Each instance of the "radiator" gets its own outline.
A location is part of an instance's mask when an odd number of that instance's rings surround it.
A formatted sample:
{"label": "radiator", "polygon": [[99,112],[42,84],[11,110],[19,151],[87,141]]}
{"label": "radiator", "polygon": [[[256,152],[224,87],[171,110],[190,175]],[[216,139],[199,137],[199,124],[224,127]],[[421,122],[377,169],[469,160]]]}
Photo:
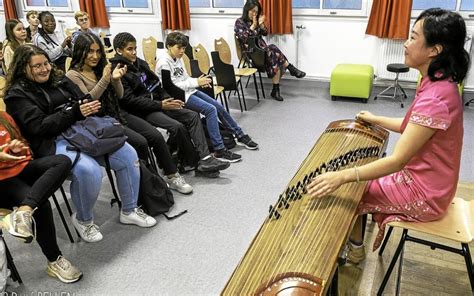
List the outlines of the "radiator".
{"label": "radiator", "polygon": [[[404,49],[403,45],[405,41],[399,40],[383,39],[379,41],[381,42],[380,50],[378,54],[377,72],[376,72],[378,79],[388,79],[393,80],[397,74],[386,71],[387,64],[396,63],[404,63]],[[410,68],[410,71],[406,73],[399,73],[399,80],[404,81],[417,82],[419,75],[419,71]],[[467,39],[465,43],[464,48],[469,52],[471,51],[472,37],[472,32],[468,30],[467,35]]]}
{"label": "radiator", "polygon": [[[388,79],[393,80],[397,74],[387,71],[387,65],[394,63],[404,63],[404,49],[403,45],[405,41],[399,40],[383,39],[379,41],[381,42],[380,49],[378,53],[377,71],[376,72],[377,78],[382,79]],[[410,71],[406,73],[399,73],[399,80],[404,81],[416,82],[418,78],[419,74],[418,70],[410,69]]]}

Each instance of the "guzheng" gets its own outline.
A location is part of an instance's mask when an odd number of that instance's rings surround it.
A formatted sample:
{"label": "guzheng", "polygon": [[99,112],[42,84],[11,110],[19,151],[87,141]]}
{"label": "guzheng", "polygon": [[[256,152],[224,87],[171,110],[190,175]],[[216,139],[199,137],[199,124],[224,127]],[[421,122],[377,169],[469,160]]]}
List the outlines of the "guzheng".
{"label": "guzheng", "polygon": [[314,199],[307,194],[306,187],[315,176],[325,172],[360,166],[380,158],[385,150],[388,138],[388,132],[380,127],[353,120],[341,120],[330,123],[283,192],[269,209],[269,214],[223,290],[221,295],[322,295],[326,292],[336,267],[337,259],[346,241],[356,216],[356,211],[367,182],[354,182],[343,185],[329,196]]}

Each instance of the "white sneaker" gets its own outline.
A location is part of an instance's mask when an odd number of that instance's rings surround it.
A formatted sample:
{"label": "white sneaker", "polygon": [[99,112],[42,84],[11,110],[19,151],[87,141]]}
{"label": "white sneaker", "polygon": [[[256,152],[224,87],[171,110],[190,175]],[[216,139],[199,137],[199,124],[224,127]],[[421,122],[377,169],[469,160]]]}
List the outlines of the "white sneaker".
{"label": "white sneaker", "polygon": [[170,189],[175,190],[183,194],[189,194],[193,191],[193,187],[191,185],[187,184],[184,178],[178,173],[177,173],[172,177],[170,178],[166,176],[164,176],[164,180],[166,181],[169,186]]}
{"label": "white sneaker", "polygon": [[71,214],[72,223],[78,232],[80,236],[84,241],[89,242],[97,242],[103,239],[103,237],[101,233],[100,234],[99,226],[98,226],[92,222],[88,224],[84,224],[78,221],[76,217],[76,213]]}
{"label": "white sneaker", "polygon": [[157,221],[152,217],[143,212],[143,210],[139,208],[135,208],[130,214],[125,214],[122,212],[120,212],[120,222],[124,224],[132,224],[136,225],[140,227],[151,227],[155,225],[156,225]]}

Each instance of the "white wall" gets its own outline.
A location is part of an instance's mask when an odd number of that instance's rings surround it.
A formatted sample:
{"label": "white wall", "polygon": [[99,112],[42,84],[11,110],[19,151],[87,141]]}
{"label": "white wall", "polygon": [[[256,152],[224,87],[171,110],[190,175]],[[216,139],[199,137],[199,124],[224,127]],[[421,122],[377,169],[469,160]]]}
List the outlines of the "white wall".
{"label": "white wall", "polygon": [[[293,21],[294,28],[299,25],[303,25],[307,28],[299,31],[294,29],[294,35],[282,35],[268,38],[268,42],[277,44],[287,56],[290,61],[307,72],[307,78],[328,81],[332,70],[337,63],[361,63],[373,65],[375,69],[379,58],[380,40],[375,37],[364,35],[368,19],[367,17],[313,16],[294,16]],[[229,44],[233,53],[233,64],[237,64],[237,60],[233,38],[233,27],[235,20],[241,15],[237,14],[191,14],[191,31],[184,32],[190,36],[190,44],[196,46],[199,42],[210,52],[214,47],[214,39],[224,37]],[[153,9],[153,14],[110,14],[110,32],[112,36],[123,31],[128,31],[136,37],[140,57],[141,55],[141,39],[152,35],[159,41],[163,41],[166,33],[161,30],[161,18],[160,5],[158,1],[152,1]],[[75,27],[73,13],[55,13],[56,19],[64,21],[63,28]],[[465,88],[474,89],[474,75],[469,75]],[[474,21],[467,20],[468,29],[474,30]],[[72,0],[74,10],[79,10],[78,0]],[[0,18],[0,27],[4,28],[4,18]],[[4,38],[5,34],[4,30],[0,29],[0,38]],[[299,48],[297,52],[297,35],[300,41]],[[24,13],[19,17],[24,19]]]}

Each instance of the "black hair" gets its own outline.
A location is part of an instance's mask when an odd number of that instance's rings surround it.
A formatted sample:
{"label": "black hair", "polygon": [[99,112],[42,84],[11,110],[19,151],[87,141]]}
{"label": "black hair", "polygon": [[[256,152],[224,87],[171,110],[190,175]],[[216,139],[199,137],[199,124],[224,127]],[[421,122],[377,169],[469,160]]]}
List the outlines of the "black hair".
{"label": "black hair", "polygon": [[451,77],[453,81],[459,83],[463,81],[467,74],[470,64],[470,59],[469,54],[464,48],[464,44],[466,40],[466,26],[462,17],[457,13],[438,8],[431,8],[422,12],[417,19],[415,23],[422,20],[423,33],[425,38],[425,42],[428,47],[438,45],[442,45],[442,50],[431,62],[428,69],[428,75],[432,81],[440,80]]}
{"label": "black hair", "polygon": [[27,78],[26,68],[29,67],[29,63],[32,57],[38,55],[43,55],[50,62],[52,67],[48,81],[44,83],[45,85],[56,86],[58,85],[60,76],[56,66],[52,64],[50,59],[46,52],[42,49],[34,45],[30,44],[24,44],[26,45],[21,45],[15,50],[10,69],[7,74],[5,92],[4,90],[5,95],[13,85],[13,84],[20,83],[21,86],[26,89],[33,88],[33,84],[34,82]]}
{"label": "black hair", "polygon": [[50,16],[54,19],[55,19],[53,14],[51,12],[47,11],[43,11],[39,13],[39,18],[41,26],[42,27],[38,28],[38,34],[43,37],[45,41],[49,44],[51,44],[51,43],[57,46],[60,46],[55,41],[51,39],[49,35],[44,30],[42,22],[45,17]]}
{"label": "black hair", "polygon": [[172,32],[170,33],[169,33],[166,39],[166,48],[172,47],[176,45],[177,45],[180,47],[185,47],[189,44],[188,37],[183,34],[179,32]]}
{"label": "black hair", "polygon": [[262,7],[259,1],[260,0],[247,0],[243,8],[242,19],[245,22],[251,22],[253,21],[249,19],[248,14],[250,10],[257,6],[258,8],[257,20],[261,15],[262,13]]}
{"label": "black hair", "polygon": [[121,32],[116,35],[113,40],[113,46],[115,50],[119,49],[124,49],[128,42],[135,42],[136,44],[136,38],[131,34],[127,32]]}
{"label": "black hair", "polygon": [[[103,70],[108,63],[106,57],[104,46],[97,35],[89,33],[80,33],[78,36],[74,44],[71,65],[70,67],[78,72],[82,72],[85,61],[90,50],[91,45],[95,43],[99,45],[101,55],[97,65],[92,69],[98,80],[102,76]],[[112,85],[110,83],[104,92],[101,97],[102,109],[106,115],[114,117],[124,124],[127,122],[120,114],[118,100],[116,93]]]}

